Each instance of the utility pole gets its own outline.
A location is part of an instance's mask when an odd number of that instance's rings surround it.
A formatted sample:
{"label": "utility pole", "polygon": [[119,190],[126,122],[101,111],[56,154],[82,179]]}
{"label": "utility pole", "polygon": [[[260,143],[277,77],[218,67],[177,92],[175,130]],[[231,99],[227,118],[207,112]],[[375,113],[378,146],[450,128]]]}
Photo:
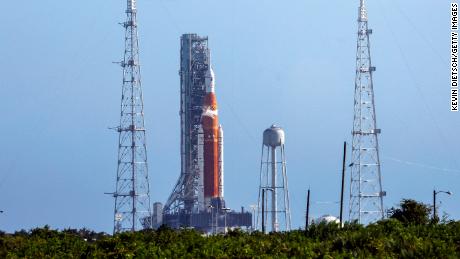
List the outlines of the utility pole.
{"label": "utility pole", "polygon": [[343,211],[344,195],[344,191],[345,173],[346,153],[347,147],[347,143],[345,142],[344,141],[343,154],[342,173],[341,187],[341,191],[340,210],[340,225],[342,228],[343,224]]}
{"label": "utility pole", "polygon": [[437,220],[436,211],[436,190],[433,190],[433,220],[435,221]]}
{"label": "utility pole", "polygon": [[310,202],[310,189],[308,189],[307,196],[307,200],[306,215],[305,230],[307,231],[309,227],[309,218]]}

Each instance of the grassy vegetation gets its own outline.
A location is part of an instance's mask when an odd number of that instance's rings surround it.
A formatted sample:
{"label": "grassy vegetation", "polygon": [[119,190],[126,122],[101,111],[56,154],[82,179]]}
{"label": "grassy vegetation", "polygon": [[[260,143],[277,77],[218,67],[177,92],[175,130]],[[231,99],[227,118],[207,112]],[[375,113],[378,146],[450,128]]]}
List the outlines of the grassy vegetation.
{"label": "grassy vegetation", "polygon": [[156,231],[143,231],[132,233],[124,233],[113,236],[102,233],[97,233],[87,230],[73,230],[69,229],[61,231],[53,230],[46,226],[28,231],[20,231],[13,234],[0,233],[0,258],[234,258],[391,258],[460,258],[460,222],[429,220],[429,206],[410,200],[403,200],[398,208],[393,208],[389,219],[366,226],[350,223],[341,228],[336,224],[326,224],[312,225],[308,231],[297,230],[285,233],[263,234],[259,232],[249,233],[234,230],[226,235],[206,236],[192,230],[177,231],[162,227]]}
{"label": "grassy vegetation", "polygon": [[79,231],[73,230],[55,231],[47,227],[32,230],[27,232],[23,231],[12,234],[1,234],[0,239],[0,258],[75,258],[79,257],[108,258],[193,258],[234,257],[245,258],[254,257],[265,258],[269,257],[284,258],[292,257],[315,258],[380,258],[384,257],[425,258],[460,258],[460,222],[451,222],[440,224],[406,225],[395,219],[390,219],[365,227],[355,224],[346,224],[342,230],[337,225],[329,224],[313,225],[307,232],[298,230],[287,233],[275,233],[264,235],[258,232],[252,234],[235,231],[222,235],[206,237],[199,233],[192,230],[175,231],[165,228],[154,231],[144,231],[133,233],[125,233],[113,236],[83,230]]}

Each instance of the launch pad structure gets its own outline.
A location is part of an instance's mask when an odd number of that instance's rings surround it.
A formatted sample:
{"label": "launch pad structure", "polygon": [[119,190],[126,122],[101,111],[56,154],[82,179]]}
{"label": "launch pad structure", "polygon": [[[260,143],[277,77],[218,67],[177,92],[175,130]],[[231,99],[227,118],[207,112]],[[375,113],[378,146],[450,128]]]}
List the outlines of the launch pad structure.
{"label": "launch pad structure", "polygon": [[153,215],[159,215],[161,209],[163,216],[161,222],[154,219],[153,228],[158,227],[163,224],[173,228],[192,228],[209,233],[223,232],[228,227],[248,228],[252,227],[252,214],[242,208],[240,212],[233,211],[226,207],[224,197],[223,129],[218,120],[217,100],[215,90],[214,72],[211,67],[211,60],[207,37],[202,37],[195,34],[185,34],[181,36],[180,67],[180,91],[181,159],[181,170],[180,175],[164,207],[154,206]]}
{"label": "launch pad structure", "polygon": [[[120,124],[115,128],[119,134],[116,190],[110,194],[115,198],[114,218],[114,233],[154,228],[164,225],[174,228],[192,228],[208,233],[226,232],[227,227],[249,229],[253,227],[253,215],[242,207],[240,212],[227,208],[224,197],[224,142],[223,127],[219,123],[217,100],[215,88],[215,76],[211,64],[211,56],[207,37],[202,37],[196,34],[183,34],[180,40],[180,115],[181,141],[180,145],[181,163],[180,175],[164,206],[160,202],[153,203],[153,212],[151,209],[147,157],[146,132],[144,118],[144,109],[139,58],[139,47],[136,0],[125,0],[127,4],[126,21],[120,24],[125,28],[125,48],[123,60],[119,63],[123,70],[122,94]],[[352,155],[350,181],[349,220],[367,224],[384,218],[383,198],[387,194],[383,190],[378,137],[382,130],[377,127],[373,75],[376,70],[371,61],[370,40],[372,30],[368,28],[368,15],[364,0],[359,0],[356,63],[353,130],[352,135]],[[279,231],[281,219],[284,215],[284,230],[289,231],[291,223],[284,152],[284,132],[281,128],[273,126],[264,132],[260,180],[258,214],[256,224],[271,219],[271,231]],[[271,206],[267,205],[269,196],[266,191],[270,191]],[[265,224],[260,224],[265,231]],[[280,155],[275,151],[280,150]]]}
{"label": "launch pad structure", "polygon": [[181,40],[180,84],[180,92],[181,96],[180,105],[181,135],[181,174],[179,179],[164,208],[164,213],[170,214],[182,211],[189,214],[197,210],[198,204],[198,184],[197,180],[199,176],[198,151],[198,131],[201,123],[202,107],[203,101],[205,94],[205,74],[210,64],[208,54],[208,41],[207,37],[200,37],[196,35],[182,35]]}

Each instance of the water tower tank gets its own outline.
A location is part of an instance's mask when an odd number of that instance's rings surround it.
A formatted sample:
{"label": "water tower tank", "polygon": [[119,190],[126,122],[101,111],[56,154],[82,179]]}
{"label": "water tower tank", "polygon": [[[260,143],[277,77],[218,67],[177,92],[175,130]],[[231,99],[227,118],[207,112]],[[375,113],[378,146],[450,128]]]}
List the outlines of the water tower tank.
{"label": "water tower tank", "polygon": [[264,131],[263,136],[263,144],[267,146],[274,147],[280,146],[284,144],[285,140],[285,134],[283,129],[282,128],[275,125],[272,125],[272,126]]}

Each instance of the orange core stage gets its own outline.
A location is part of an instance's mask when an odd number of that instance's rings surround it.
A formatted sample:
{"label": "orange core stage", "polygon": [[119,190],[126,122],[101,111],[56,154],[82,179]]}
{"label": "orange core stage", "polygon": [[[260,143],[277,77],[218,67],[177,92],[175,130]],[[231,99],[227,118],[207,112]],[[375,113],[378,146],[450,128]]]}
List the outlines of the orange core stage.
{"label": "orange core stage", "polygon": [[203,158],[204,158],[204,196],[206,198],[212,198],[219,197],[219,148],[218,144],[219,134],[219,130],[218,113],[216,97],[214,92],[210,92],[204,97],[202,120],[202,124],[204,136]]}

